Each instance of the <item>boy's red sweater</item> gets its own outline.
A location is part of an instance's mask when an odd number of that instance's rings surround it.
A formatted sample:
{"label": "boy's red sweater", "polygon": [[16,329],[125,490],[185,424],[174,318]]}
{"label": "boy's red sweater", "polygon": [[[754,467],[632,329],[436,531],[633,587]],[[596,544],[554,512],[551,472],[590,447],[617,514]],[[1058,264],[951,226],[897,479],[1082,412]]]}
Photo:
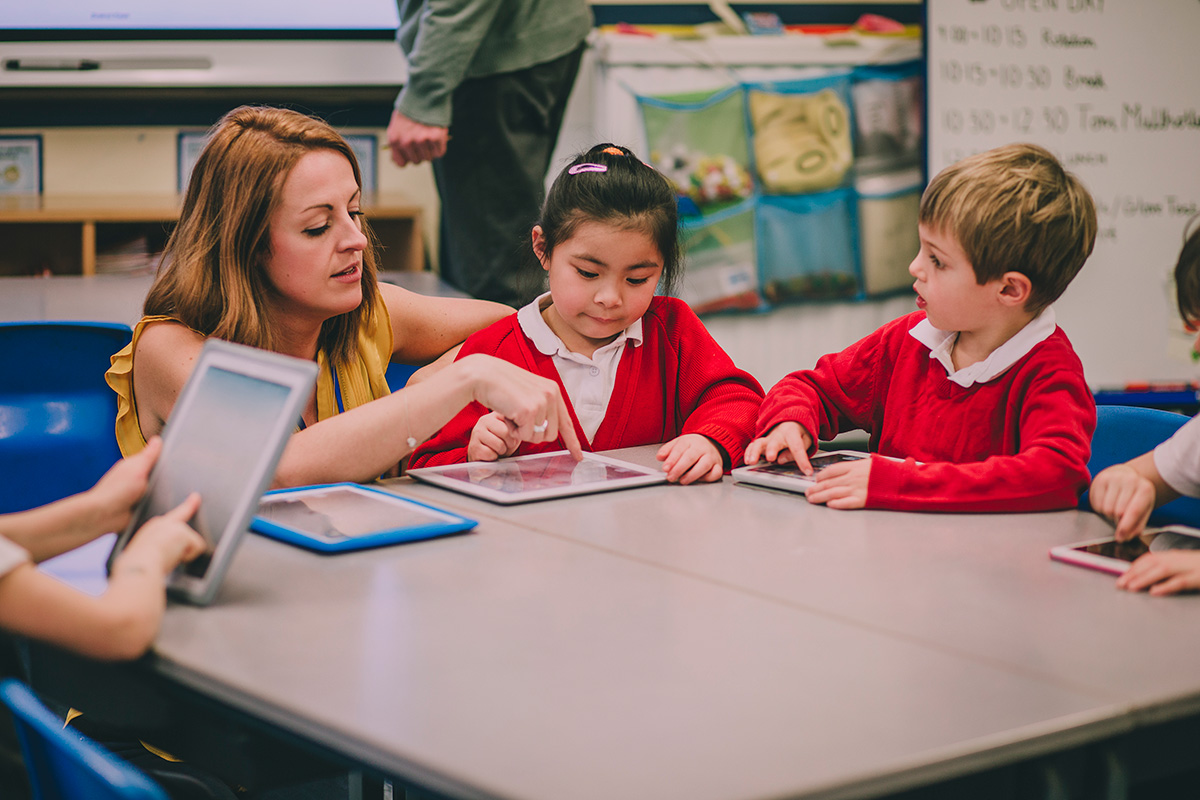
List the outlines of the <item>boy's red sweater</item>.
{"label": "boy's red sweater", "polygon": [[909,331],[926,316],[921,310],[894,320],[843,351],[822,357],[814,369],[791,373],[769,391],[758,417],[757,436],[783,421],[797,421],[819,440],[829,440],[842,431],[858,428],[870,433],[869,450],[905,461],[873,459],[866,503],[868,508],[950,511],[1042,511],[1074,507],[1090,479],[1087,466],[1096,419],[1094,399],[1085,381],[1081,362],[1060,328],[994,380],[964,388],[950,381],[945,369]]}

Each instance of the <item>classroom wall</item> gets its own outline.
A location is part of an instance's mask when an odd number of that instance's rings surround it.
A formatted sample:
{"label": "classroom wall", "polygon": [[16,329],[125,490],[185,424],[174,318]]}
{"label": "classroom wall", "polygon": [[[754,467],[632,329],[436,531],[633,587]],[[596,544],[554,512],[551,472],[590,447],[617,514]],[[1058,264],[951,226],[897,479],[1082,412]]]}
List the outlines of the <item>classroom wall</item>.
{"label": "classroom wall", "polygon": [[[45,193],[103,195],[114,194],[169,194],[177,191],[177,141],[181,128],[170,126],[141,127],[75,127],[2,130],[5,134],[38,133],[43,138],[43,185]],[[427,242],[436,242],[439,203],[431,169],[428,164],[401,169],[392,164],[386,153],[381,153],[377,173],[377,184],[379,192],[402,194],[425,208],[425,234]],[[375,135],[380,144],[386,142],[385,128],[345,128],[342,133],[367,133]]]}
{"label": "classroom wall", "polygon": [[[45,193],[109,194],[114,192],[158,194],[176,192],[177,137],[182,128],[174,126],[73,126],[12,129],[0,128],[3,133],[37,132],[43,136]],[[847,304],[836,303],[785,308],[767,315],[738,315],[710,318],[709,328],[735,359],[767,386],[792,369],[811,364],[820,354],[840,347],[910,308],[911,297],[879,302]],[[399,192],[425,207],[426,242],[437,242],[438,199],[429,165],[399,169],[382,153],[376,175],[380,192]],[[585,70],[581,75],[567,112],[562,142],[552,174],[565,154],[593,143],[601,132],[592,117],[595,109],[592,76]],[[669,0],[659,3],[631,3],[614,0],[593,0],[597,18],[620,19],[630,9],[670,18],[672,5],[704,13],[703,3]],[[773,6],[808,6],[850,22],[865,10],[880,12],[882,6],[912,9],[921,5],[915,0],[883,0],[873,4],[814,2],[810,0],[795,0]],[[380,127],[343,129],[347,133],[372,133],[383,143],[385,118],[380,118]]]}
{"label": "classroom wall", "polygon": [[[43,137],[43,188],[47,194],[163,194],[177,191],[177,136],[183,128],[172,126],[122,126],[10,128],[0,123],[0,134],[38,133]],[[383,193],[400,193],[424,207],[426,242],[437,242],[438,197],[429,165],[397,168],[381,153],[377,174],[378,190]],[[663,0],[659,2],[623,2],[619,0],[591,0],[598,20],[621,18],[625,9],[659,16],[667,20],[687,7],[696,13],[705,13],[704,4],[688,0]],[[822,7],[826,14],[843,15],[847,20],[855,18],[860,11],[885,6],[912,8],[921,4],[916,0],[880,0],[871,4],[832,2],[817,0],[786,0],[769,5]],[[581,77],[567,117],[566,130],[578,129],[590,111],[590,88],[587,75]],[[373,133],[381,144],[385,139],[386,112],[382,110],[379,128],[344,128],[343,133]],[[431,246],[430,261],[436,268],[436,246]]]}

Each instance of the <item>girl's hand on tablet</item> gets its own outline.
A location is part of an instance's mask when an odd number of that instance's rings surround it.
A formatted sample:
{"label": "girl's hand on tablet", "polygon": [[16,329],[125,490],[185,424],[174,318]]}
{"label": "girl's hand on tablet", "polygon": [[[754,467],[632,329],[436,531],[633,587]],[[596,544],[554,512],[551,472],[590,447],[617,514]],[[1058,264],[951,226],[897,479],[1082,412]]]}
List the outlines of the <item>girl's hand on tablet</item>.
{"label": "girl's hand on tablet", "polygon": [[467,461],[494,461],[511,454],[517,450],[521,440],[512,433],[506,420],[494,411],[480,417],[473,428],[467,450]]}
{"label": "girl's hand on tablet", "polygon": [[806,496],[809,502],[826,505],[830,508],[841,509],[857,509],[865,507],[868,491],[870,470],[873,458],[865,458],[849,461],[837,462],[823,468],[817,473],[815,486],[808,489]]}
{"label": "girl's hand on tablet", "polygon": [[713,482],[719,480],[723,472],[723,458],[715,444],[707,437],[700,434],[684,434],[664,444],[657,453],[657,459],[663,462],[668,481],[685,485],[695,482]]}
{"label": "girl's hand on tablet", "polygon": [[1090,487],[1089,502],[1094,511],[1110,520],[1115,526],[1114,536],[1119,541],[1127,541],[1142,532],[1156,503],[1156,493],[1154,485],[1127,463],[1112,466],[1099,472]]}
{"label": "girl's hand on tablet", "polygon": [[798,422],[788,421],[777,425],[768,432],[766,436],[753,440],[746,449],[743,461],[748,465],[752,465],[763,459],[769,462],[781,464],[795,462],[803,474],[810,475],[814,472],[808,458],[808,452],[814,442],[811,436]]}
{"label": "girl's hand on tablet", "polygon": [[193,560],[208,548],[204,538],[188,525],[188,520],[194,516],[200,505],[200,496],[193,492],[183,503],[158,517],[153,517],[139,528],[113,566],[113,573],[141,571],[147,572],[160,579],[171,573],[180,563]]}
{"label": "girl's hand on tablet", "polygon": [[1200,589],[1200,552],[1183,550],[1169,550],[1148,553],[1135,560],[1130,567],[1116,582],[1117,588],[1132,591],[1140,591],[1148,588],[1151,595],[1159,596]]}

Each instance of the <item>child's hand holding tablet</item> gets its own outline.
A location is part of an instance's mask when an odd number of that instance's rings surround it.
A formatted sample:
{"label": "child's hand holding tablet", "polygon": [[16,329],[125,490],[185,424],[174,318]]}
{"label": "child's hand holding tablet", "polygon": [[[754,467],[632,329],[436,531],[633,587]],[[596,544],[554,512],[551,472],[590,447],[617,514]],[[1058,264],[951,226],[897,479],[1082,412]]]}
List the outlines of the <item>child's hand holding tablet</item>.
{"label": "child's hand holding tablet", "polygon": [[866,504],[872,460],[869,454],[857,454],[866,457],[844,458],[823,467],[815,474],[816,482],[805,495],[810,503],[823,504],[830,508],[847,510],[864,508]]}
{"label": "child's hand holding tablet", "polygon": [[[146,546],[134,533],[155,516],[187,522],[205,541],[205,552],[174,571],[168,578],[168,590],[174,595],[202,606],[213,601],[239,542],[249,524],[259,498],[272,477],[287,440],[300,417],[302,406],[313,390],[317,367],[313,362],[211,338],[204,345],[164,429],[162,451],[149,478],[145,495],[124,532],[118,537],[108,561],[109,572],[123,568],[133,554]],[[200,504],[187,498],[198,493]]]}
{"label": "child's hand holding tablet", "polygon": [[810,472],[805,472],[798,462],[778,463],[758,463],[732,470],[732,477],[735,482],[752,484],[804,494],[811,500],[813,493],[824,479],[825,471],[834,470],[835,479],[844,467],[861,465],[865,462],[868,469],[872,454],[859,451],[842,450],[814,454],[811,459],[805,459]]}
{"label": "child's hand holding tablet", "polygon": [[1172,549],[1164,552],[1151,552],[1139,557],[1116,582],[1118,588],[1130,591],[1148,590],[1151,595],[1161,596],[1179,592],[1200,590],[1200,552],[1178,549]]}
{"label": "child's hand holding tablet", "polygon": [[1124,541],[1111,537],[1055,547],[1049,552],[1052,559],[1120,576],[1116,587],[1131,591],[1148,590],[1153,596],[1200,589],[1200,531],[1180,524],[1158,528],[1147,528],[1140,535]]}

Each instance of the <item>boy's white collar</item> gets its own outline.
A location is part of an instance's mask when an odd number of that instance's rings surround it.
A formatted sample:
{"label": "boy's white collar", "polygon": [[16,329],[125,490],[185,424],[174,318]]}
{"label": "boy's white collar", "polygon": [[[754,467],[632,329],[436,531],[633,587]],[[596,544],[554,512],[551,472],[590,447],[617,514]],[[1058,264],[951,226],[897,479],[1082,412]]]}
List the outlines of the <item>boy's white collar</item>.
{"label": "boy's white collar", "polygon": [[941,363],[946,370],[949,380],[965,388],[977,383],[986,383],[998,377],[1056,330],[1056,318],[1052,308],[1048,307],[984,359],[955,372],[951,354],[958,332],[938,330],[925,318],[910,330],[909,334],[930,349],[930,355]]}
{"label": "boy's white collar", "polygon": [[[542,316],[542,310],[551,304],[550,292],[546,292],[517,311],[518,322],[523,332],[532,342],[539,352],[549,356],[558,354],[566,349],[559,337],[553,332]],[[643,342],[642,321],[640,317],[620,334],[607,347],[630,340],[637,346]]]}

